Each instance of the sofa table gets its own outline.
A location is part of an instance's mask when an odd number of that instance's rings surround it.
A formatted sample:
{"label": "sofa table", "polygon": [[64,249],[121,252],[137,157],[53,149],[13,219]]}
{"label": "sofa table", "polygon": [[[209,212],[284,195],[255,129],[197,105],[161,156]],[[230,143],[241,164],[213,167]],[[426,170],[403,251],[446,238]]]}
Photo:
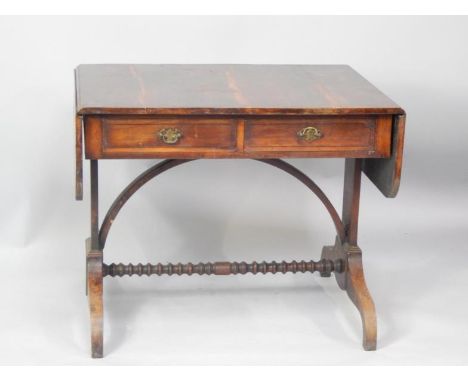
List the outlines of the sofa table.
{"label": "sofa table", "polygon": [[[361,314],[363,330],[363,346],[365,350],[376,350],[377,325],[374,304],[365,282],[360,251],[357,242],[361,173],[365,174],[386,197],[394,197],[398,191],[402,164],[405,115],[403,110],[352,69],[344,65],[80,65],[75,71],[76,111],[76,200],[83,198],[83,146],[85,158],[90,160],[91,226],[90,238],[86,240],[87,288],[91,320],[92,357],[103,357],[103,278],[130,275],[232,275],[298,272],[318,272],[323,278],[334,274],[340,288],[345,290]],[[112,224],[129,198],[145,184],[161,173],[193,160],[217,158],[253,159],[286,172],[301,182],[315,194],[328,212],[337,234],[334,245],[323,247],[320,261],[264,262],[225,262],[176,264],[104,264],[103,252]],[[98,160],[127,158],[163,159],[134,179],[120,194],[100,222],[98,203]],[[343,204],[341,217],[326,195],[313,180],[281,158],[320,158],[345,158]]]}

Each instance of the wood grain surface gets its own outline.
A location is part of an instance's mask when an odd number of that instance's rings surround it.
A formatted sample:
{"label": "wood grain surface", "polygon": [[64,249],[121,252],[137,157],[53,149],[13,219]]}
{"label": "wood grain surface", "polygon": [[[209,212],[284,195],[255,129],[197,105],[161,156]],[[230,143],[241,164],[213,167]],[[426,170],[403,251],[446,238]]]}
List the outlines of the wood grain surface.
{"label": "wood grain surface", "polygon": [[112,65],[79,65],[75,71],[76,81],[76,110],[79,115],[92,114],[259,114],[265,115],[277,114],[403,114],[401,108],[350,67],[345,65]]}

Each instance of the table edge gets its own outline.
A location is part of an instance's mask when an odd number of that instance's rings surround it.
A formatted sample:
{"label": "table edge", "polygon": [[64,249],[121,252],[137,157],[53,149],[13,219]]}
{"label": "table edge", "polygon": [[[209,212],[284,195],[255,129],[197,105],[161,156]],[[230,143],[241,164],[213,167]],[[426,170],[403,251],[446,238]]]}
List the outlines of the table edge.
{"label": "table edge", "polygon": [[344,115],[404,115],[407,113],[400,107],[364,108],[126,108],[114,107],[116,108],[77,107],[76,114],[81,116],[90,115],[146,115],[150,116],[167,115],[191,115],[208,116],[212,115],[221,116],[283,116]]}

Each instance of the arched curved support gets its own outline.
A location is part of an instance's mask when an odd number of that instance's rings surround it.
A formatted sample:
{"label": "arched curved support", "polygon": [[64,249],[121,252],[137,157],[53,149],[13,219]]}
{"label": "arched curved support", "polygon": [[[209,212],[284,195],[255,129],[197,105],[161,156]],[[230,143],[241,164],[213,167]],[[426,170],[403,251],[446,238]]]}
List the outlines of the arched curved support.
{"label": "arched curved support", "polygon": [[136,178],[123,190],[115,200],[109,209],[104,219],[99,232],[99,237],[100,249],[104,248],[109,231],[113,222],[123,206],[133,194],[149,181],[160,174],[174,167],[193,160],[193,159],[178,160],[176,159],[169,159],[158,163],[144,172]]}
{"label": "arched curved support", "polygon": [[[99,232],[99,237],[100,249],[104,248],[109,231],[114,220],[123,206],[135,192],[139,190],[142,186],[155,177],[164,172],[172,168],[195,159],[186,159],[182,160],[171,159],[160,162],[144,172],[132,181],[120,194],[112,204],[104,219]],[[336,210],[330,201],[321,189],[305,174],[293,166],[279,159],[256,159],[259,161],[273,166],[284,171],[299,180],[315,194],[323,204],[329,213],[332,219],[336,229],[338,237],[344,241],[345,233],[344,226]]]}
{"label": "arched curved support", "polygon": [[256,159],[259,161],[273,166],[286,172],[296,178],[312,191],[319,199],[325,207],[330,215],[332,219],[335,226],[338,237],[343,241],[345,237],[345,231],[344,226],[341,220],[339,215],[333,205],[328,198],[316,183],[311,180],[308,176],[299,170],[295,167],[288,163],[279,159]]}

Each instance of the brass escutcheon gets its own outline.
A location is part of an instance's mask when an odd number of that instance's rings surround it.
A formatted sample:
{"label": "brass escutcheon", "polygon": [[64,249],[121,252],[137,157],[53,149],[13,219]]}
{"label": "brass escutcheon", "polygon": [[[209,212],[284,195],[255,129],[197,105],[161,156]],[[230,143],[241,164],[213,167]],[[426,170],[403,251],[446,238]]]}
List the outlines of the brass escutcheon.
{"label": "brass escutcheon", "polygon": [[175,128],[166,128],[159,131],[159,136],[162,141],[167,144],[173,144],[177,143],[182,136],[182,132]]}
{"label": "brass escutcheon", "polygon": [[311,141],[322,138],[323,137],[323,133],[317,128],[315,127],[309,126],[302,129],[297,132],[298,137],[302,139],[307,141]]}

